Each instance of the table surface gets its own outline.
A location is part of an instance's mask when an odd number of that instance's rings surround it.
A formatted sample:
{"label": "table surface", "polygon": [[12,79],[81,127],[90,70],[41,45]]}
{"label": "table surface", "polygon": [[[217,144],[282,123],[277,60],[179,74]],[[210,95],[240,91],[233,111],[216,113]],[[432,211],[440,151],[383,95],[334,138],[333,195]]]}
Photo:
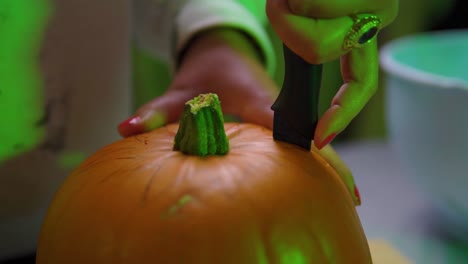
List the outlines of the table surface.
{"label": "table surface", "polygon": [[357,142],[334,145],[336,150],[352,171],[361,194],[362,204],[357,210],[368,238],[383,238],[389,241],[407,257],[417,264],[468,264],[468,242],[458,241],[450,236],[444,229],[443,219],[432,204],[430,197],[422,191],[415,182],[411,181],[389,143],[376,141],[374,142]]}

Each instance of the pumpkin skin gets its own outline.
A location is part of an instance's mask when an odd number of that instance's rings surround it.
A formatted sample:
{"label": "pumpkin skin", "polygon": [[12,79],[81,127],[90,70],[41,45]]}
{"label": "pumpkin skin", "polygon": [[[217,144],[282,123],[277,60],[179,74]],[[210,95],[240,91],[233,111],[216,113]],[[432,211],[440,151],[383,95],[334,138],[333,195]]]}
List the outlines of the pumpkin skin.
{"label": "pumpkin skin", "polygon": [[279,264],[340,263],[372,263],[367,242],[351,196],[338,175],[319,155],[286,143],[273,141],[271,130],[255,125],[227,123],[225,127],[231,149],[226,156],[201,157],[186,155],[173,149],[173,141],[179,125],[172,124],[148,133],[120,140],[102,149],[90,157],[70,175],[57,193],[50,207],[41,231],[37,253],[37,264],[90,263],[131,263],[248,264],[275,263]]}

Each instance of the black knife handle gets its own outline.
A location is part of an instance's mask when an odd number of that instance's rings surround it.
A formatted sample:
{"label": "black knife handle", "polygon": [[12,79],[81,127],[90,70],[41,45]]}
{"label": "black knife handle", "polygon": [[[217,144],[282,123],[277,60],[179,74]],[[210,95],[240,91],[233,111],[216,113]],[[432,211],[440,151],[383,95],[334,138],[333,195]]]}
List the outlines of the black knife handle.
{"label": "black knife handle", "polygon": [[272,107],[275,113],[273,135],[275,139],[284,141],[298,145],[304,148],[310,149],[310,143],[313,139],[319,115],[319,95],[322,77],[322,64],[317,65],[308,63],[284,45],[283,50],[285,65],[285,73],[283,85],[279,95]]}

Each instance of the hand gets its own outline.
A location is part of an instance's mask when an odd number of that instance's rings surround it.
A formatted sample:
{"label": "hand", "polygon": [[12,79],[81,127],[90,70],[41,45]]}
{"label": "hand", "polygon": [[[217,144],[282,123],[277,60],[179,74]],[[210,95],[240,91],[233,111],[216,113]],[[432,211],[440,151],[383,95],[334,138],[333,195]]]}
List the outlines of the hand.
{"label": "hand", "polygon": [[221,101],[224,113],[240,117],[243,121],[262,125],[268,128],[272,129],[272,112],[270,108],[278,92],[278,87],[265,71],[254,45],[244,34],[236,30],[227,28],[216,28],[201,33],[191,42],[182,59],[173,81],[165,94],[149,102],[138,109],[135,115],[122,123],[119,127],[119,131],[122,136],[126,137],[148,131],[178,120],[186,101],[202,93],[212,92],[217,94]]}
{"label": "hand", "polygon": [[340,58],[341,62],[341,73],[344,83],[332,102],[331,106],[319,120],[314,137],[314,144],[319,149],[330,143],[337,134],[343,131],[362,109],[376,91],[378,83],[378,61],[377,42],[375,36],[371,37],[368,42],[357,48],[349,48],[345,46],[344,42],[355,22],[350,15],[356,15],[358,19],[371,15],[376,15],[380,20],[380,28],[386,26],[395,18],[398,7],[398,0],[378,0],[374,1],[352,0],[347,1],[339,0],[324,1],[314,0],[267,0],[266,12],[275,31],[287,46],[309,63],[319,64]]}
{"label": "hand", "polygon": [[355,205],[357,206],[361,205],[361,199],[359,191],[351,171],[344,161],[340,157],[330,145],[327,145],[320,150],[313,146],[312,147],[312,152],[316,152],[328,162],[331,167],[335,169],[335,170],[342,180],[349,192],[353,199]]}

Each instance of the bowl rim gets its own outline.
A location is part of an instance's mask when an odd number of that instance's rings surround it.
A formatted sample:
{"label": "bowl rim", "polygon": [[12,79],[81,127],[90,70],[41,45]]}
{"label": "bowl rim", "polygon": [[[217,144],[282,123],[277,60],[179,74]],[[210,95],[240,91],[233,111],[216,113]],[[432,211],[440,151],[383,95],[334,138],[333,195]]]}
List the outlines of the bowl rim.
{"label": "bowl rim", "polygon": [[468,81],[458,78],[444,76],[427,72],[402,63],[393,57],[393,51],[399,47],[416,39],[429,36],[439,38],[443,36],[461,34],[468,37],[468,30],[464,29],[454,29],[452,30],[446,30],[423,32],[413,34],[395,39],[382,46],[379,53],[380,58],[379,62],[384,72],[394,76],[427,86],[443,88],[444,89],[459,89],[468,90]]}

